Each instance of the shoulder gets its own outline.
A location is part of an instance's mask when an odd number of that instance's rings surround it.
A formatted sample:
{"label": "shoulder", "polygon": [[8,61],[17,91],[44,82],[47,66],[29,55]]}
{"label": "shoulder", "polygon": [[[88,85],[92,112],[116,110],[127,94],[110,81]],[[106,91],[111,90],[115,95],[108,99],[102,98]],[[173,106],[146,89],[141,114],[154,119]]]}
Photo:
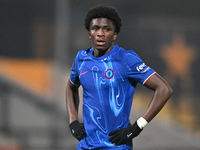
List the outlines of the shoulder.
{"label": "shoulder", "polygon": [[132,50],[128,50],[126,56],[126,57],[130,57],[136,59],[140,59],[140,58],[137,54],[137,53]]}
{"label": "shoulder", "polygon": [[125,50],[124,48],[120,47],[119,48],[119,55],[121,55],[121,58],[125,58],[124,59],[127,63],[135,61],[133,62],[143,61],[141,59],[137,54],[137,53],[132,50]]}
{"label": "shoulder", "polygon": [[128,52],[127,50],[122,47],[120,47],[117,45],[116,44],[117,51],[116,49],[116,54],[118,54],[120,58],[125,58]]}
{"label": "shoulder", "polygon": [[118,47],[119,52],[118,50],[118,52],[126,56],[127,56],[140,57],[136,54],[137,53],[132,50],[127,50],[122,47]]}
{"label": "shoulder", "polygon": [[75,58],[75,59],[79,59],[89,56],[91,52],[92,48],[91,47],[87,49],[83,49],[79,51],[78,52]]}

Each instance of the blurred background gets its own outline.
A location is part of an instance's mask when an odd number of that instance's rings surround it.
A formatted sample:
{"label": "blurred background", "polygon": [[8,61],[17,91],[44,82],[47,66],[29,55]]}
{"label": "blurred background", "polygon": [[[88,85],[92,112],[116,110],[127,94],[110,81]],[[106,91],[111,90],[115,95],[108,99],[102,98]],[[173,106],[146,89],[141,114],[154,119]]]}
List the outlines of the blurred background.
{"label": "blurred background", "polygon": [[[68,119],[67,112],[65,108],[65,87],[68,79],[73,60],[79,50],[89,48],[91,44],[84,26],[84,21],[85,15],[88,9],[98,4],[107,4],[116,7],[120,13],[123,25],[116,42],[120,46],[128,50],[132,49],[139,55],[146,64],[155,70],[163,77],[167,80],[175,92],[164,108],[155,119],[135,141],[135,149],[157,149],[162,150],[173,149],[200,149],[199,141],[200,137],[200,107],[199,96],[200,82],[199,78],[200,68],[200,0],[128,0],[124,1],[108,0],[86,0],[82,1],[74,0],[0,0],[0,150],[39,150],[46,149],[59,150],[64,149],[68,150],[75,149],[77,142],[72,136],[68,128]],[[131,121],[134,121],[146,110],[153,93],[139,84],[134,97],[133,108],[131,114]],[[81,109],[80,107],[80,121],[81,119]]]}

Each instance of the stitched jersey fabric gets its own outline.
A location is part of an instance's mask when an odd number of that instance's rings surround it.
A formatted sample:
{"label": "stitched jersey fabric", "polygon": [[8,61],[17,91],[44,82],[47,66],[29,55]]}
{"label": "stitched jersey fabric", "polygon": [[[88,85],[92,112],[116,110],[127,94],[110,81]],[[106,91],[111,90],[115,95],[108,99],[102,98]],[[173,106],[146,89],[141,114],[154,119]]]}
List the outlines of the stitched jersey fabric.
{"label": "stitched jersey fabric", "polygon": [[131,109],[132,102],[135,89],[138,82],[144,84],[155,72],[154,70],[147,66],[145,64],[135,52],[131,50],[127,51],[117,45],[115,45],[113,49],[107,54],[101,57],[93,57],[93,47],[86,50],[80,50],[74,60],[70,75],[70,80],[73,84],[77,85],[81,85],[83,88],[83,117],[84,125],[86,133],[86,137],[78,143],[77,149],[132,149],[132,141],[128,142],[124,145],[116,146],[109,142],[109,133],[117,129],[126,128],[130,122],[129,117]]}

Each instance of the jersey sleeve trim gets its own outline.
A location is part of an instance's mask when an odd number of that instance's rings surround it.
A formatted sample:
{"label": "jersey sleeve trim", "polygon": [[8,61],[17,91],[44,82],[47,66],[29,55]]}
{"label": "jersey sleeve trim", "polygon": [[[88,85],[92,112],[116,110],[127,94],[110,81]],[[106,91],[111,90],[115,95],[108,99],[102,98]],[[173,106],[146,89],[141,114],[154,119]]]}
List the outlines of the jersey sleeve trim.
{"label": "jersey sleeve trim", "polygon": [[143,83],[143,86],[147,81],[147,80],[151,78],[155,73],[156,75],[156,72],[152,73]]}

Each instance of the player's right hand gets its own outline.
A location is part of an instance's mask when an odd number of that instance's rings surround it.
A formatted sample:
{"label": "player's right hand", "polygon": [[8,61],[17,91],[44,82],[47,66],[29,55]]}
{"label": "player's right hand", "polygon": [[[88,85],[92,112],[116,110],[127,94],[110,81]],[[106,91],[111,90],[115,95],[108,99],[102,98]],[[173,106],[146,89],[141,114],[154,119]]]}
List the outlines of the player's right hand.
{"label": "player's right hand", "polygon": [[83,123],[79,123],[79,122],[80,121],[76,120],[72,122],[69,126],[70,129],[72,134],[76,139],[80,141],[82,139],[86,136],[84,125]]}

